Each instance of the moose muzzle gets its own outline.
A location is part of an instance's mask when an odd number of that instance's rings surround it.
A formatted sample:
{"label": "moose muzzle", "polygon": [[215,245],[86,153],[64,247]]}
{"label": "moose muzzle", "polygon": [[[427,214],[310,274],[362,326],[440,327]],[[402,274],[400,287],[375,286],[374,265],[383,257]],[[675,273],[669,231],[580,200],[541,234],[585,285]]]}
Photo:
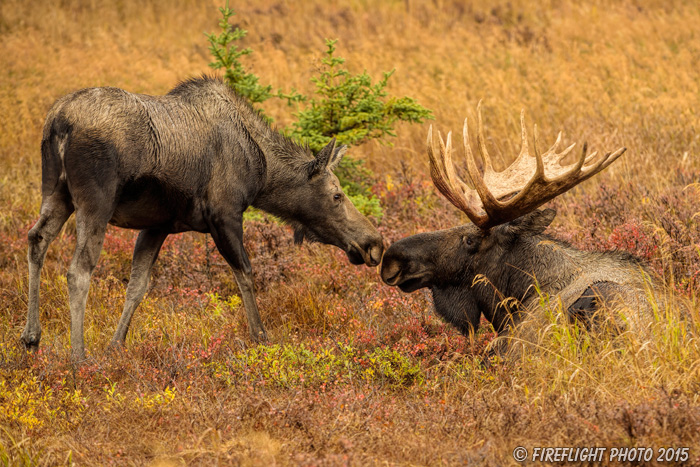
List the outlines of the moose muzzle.
{"label": "moose muzzle", "polygon": [[360,243],[352,240],[346,249],[346,253],[350,262],[355,265],[364,264],[368,266],[376,266],[380,263],[384,249],[382,238],[379,234],[376,237],[372,236],[364,242]]}

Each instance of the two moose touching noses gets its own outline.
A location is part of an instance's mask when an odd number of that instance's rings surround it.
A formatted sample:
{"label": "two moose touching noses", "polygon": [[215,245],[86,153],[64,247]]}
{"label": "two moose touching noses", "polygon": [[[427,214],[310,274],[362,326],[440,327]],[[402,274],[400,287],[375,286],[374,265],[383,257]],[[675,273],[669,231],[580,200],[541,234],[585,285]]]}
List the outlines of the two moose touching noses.
{"label": "two moose touching noses", "polygon": [[[351,264],[381,265],[381,280],[406,292],[430,287],[437,313],[467,335],[477,329],[482,313],[500,334],[505,333],[536,300],[535,280],[540,291],[558,297],[571,317],[589,322],[598,308],[615,303],[638,304],[639,313],[643,313],[649,272],[639,260],[620,252],[582,252],[543,233],[556,215],[552,209],[538,210],[539,206],[611,165],[626,149],[603,155],[582,153],[577,162],[567,166],[559,164],[574,146],[557,153],[560,137],[544,155],[538,152],[536,130],[534,156],[530,155],[524,121],[522,127],[522,151],[514,163],[502,172],[495,172],[485,148],[480,109],[476,144],[484,165],[479,169],[469,143],[466,120],[464,128],[464,144],[471,187],[458,176],[452,162],[451,134],[436,142],[429,132],[428,145],[432,180],[439,192],[472,220],[471,224],[405,238],[385,249],[381,235],[347,198],[333,172],[346,149],[332,141],[316,155],[271,128],[250,105],[223,82],[209,77],[185,81],[163,96],[133,94],[117,88],[89,88],[61,97],[49,111],[42,135],[42,198],[40,218],[28,234],[29,291],[27,324],[20,338],[28,350],[37,350],[41,335],[39,304],[40,274],[48,247],[72,213],[76,215],[76,248],[67,275],[70,302],[72,359],[84,360],[83,321],[91,276],[100,255],[107,225],[140,230],[134,249],[132,268],[123,310],[111,346],[123,346],[133,313],[146,293],[151,270],[167,235],[191,230],[211,234],[217,248],[234,272],[248,320],[251,337],[261,342],[267,339],[256,303],[251,263],[243,245],[243,212],[251,205],[281,218],[292,226],[296,243],[306,239],[336,246],[345,251]],[[487,278],[488,286],[475,280],[477,276]]]}

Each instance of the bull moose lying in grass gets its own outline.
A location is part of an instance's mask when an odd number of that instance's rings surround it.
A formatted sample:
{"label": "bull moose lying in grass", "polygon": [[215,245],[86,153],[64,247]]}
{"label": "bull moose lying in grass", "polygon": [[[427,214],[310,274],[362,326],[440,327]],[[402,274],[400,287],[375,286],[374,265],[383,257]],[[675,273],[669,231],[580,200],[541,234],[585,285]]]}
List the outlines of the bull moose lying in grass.
{"label": "bull moose lying in grass", "polygon": [[626,253],[580,251],[543,233],[556,215],[553,209],[538,210],[539,206],[603,170],[624,153],[625,147],[604,155],[587,154],[585,144],[578,162],[563,167],[560,162],[572,151],[573,145],[557,153],[562,134],[545,154],[538,153],[537,127],[535,127],[535,156],[530,156],[523,114],[521,114],[522,148],[516,160],[502,172],[495,172],[485,146],[481,116],[479,107],[477,143],[484,167],[483,173],[478,167],[470,145],[466,119],[463,132],[468,174],[474,188],[469,187],[457,174],[452,161],[451,132],[445,142],[439,134],[439,145],[434,141],[431,128],[428,135],[428,151],[433,182],[441,194],[469,217],[472,223],[444,230],[410,236],[392,244],[384,254],[380,275],[386,284],[398,287],[406,293],[427,287],[431,289],[436,312],[466,335],[477,330],[482,314],[501,335],[519,321],[521,312],[536,302],[540,292],[559,298],[570,317],[582,320],[589,327],[593,314],[606,304],[624,303],[632,309],[642,310],[648,307],[649,272],[641,261]]}
{"label": "bull moose lying in grass", "polygon": [[70,303],[72,356],[78,361],[84,358],[83,321],[91,275],[100,255],[107,224],[141,230],[134,249],[132,269],[123,312],[111,344],[123,346],[132,315],[145,294],[151,269],[167,235],[187,231],[210,232],[218,249],[232,269],[240,289],[252,337],[257,340],[267,339],[256,304],[251,265],[243,245],[242,215],[246,208],[251,205],[284,219],[295,228],[295,239],[308,238],[342,248],[354,264],[378,265],[383,251],[382,236],[345,196],[333,171],[346,149],[331,142],[314,157],[308,148],[300,146],[273,129],[243,98],[219,80],[206,78],[185,81],[164,96],[137,95],[115,88],[86,88],[59,99],[48,113],[42,137],[42,202],[39,220],[28,234],[29,290],[28,321],[20,339],[29,350],[37,349],[40,341],[39,300],[40,273],[48,247],[72,213],[76,213],[77,245],[67,276]]}

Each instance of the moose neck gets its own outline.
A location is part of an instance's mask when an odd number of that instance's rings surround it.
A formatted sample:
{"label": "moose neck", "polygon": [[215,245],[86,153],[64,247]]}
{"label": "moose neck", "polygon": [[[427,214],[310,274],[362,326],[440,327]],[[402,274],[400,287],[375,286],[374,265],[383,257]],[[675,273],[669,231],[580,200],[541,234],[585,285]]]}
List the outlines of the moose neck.
{"label": "moose neck", "polygon": [[[527,281],[531,284],[536,284],[543,291],[549,293],[558,293],[578,275],[581,274],[580,252],[572,247],[567,243],[545,234],[523,239],[523,250],[528,253],[522,256],[523,261],[519,268],[527,274]],[[519,257],[518,253],[514,250],[513,257]],[[535,295],[537,291],[533,290],[530,295]]]}
{"label": "moose neck", "polygon": [[483,264],[467,266],[464,275],[453,283],[442,283],[431,288],[433,295],[436,312],[458,328],[463,329],[468,321],[474,326],[479,325],[476,316],[482,313],[499,331],[509,319],[508,314],[517,310],[516,303],[505,299],[511,297],[525,305],[537,295],[535,284],[541,290],[548,293],[557,293],[577,275],[581,270],[577,260],[577,252],[565,243],[543,234],[530,237],[519,238],[514,244],[501,247],[497,255],[490,257]]}
{"label": "moose neck", "polygon": [[[281,135],[277,134],[272,137],[263,138],[257,142],[265,157],[266,172],[264,179],[264,184],[253,203],[255,207],[286,220],[292,219],[298,209],[302,196],[301,189],[308,181],[303,167],[314,159],[310,155],[306,157],[305,150]],[[273,129],[270,133],[276,133]]]}
{"label": "moose neck", "polygon": [[[555,239],[546,234],[518,238],[513,244],[506,247],[498,261],[488,267],[484,274],[498,291],[503,294],[503,298],[512,297],[525,304],[537,294],[537,289],[549,293],[557,293],[579,273],[580,269],[576,256],[576,251],[564,242]],[[489,290],[486,295],[493,296],[493,290]]]}

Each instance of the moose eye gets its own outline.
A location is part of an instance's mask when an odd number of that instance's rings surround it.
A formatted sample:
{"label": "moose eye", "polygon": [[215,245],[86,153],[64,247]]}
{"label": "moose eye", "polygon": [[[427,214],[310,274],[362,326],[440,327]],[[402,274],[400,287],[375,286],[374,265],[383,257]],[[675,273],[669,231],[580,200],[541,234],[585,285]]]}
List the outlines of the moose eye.
{"label": "moose eye", "polygon": [[474,243],[474,241],[472,237],[468,236],[464,236],[463,239],[464,243],[468,246],[472,246]]}
{"label": "moose eye", "polygon": [[339,193],[336,193],[333,197],[334,201],[339,201],[342,197],[343,196]]}

